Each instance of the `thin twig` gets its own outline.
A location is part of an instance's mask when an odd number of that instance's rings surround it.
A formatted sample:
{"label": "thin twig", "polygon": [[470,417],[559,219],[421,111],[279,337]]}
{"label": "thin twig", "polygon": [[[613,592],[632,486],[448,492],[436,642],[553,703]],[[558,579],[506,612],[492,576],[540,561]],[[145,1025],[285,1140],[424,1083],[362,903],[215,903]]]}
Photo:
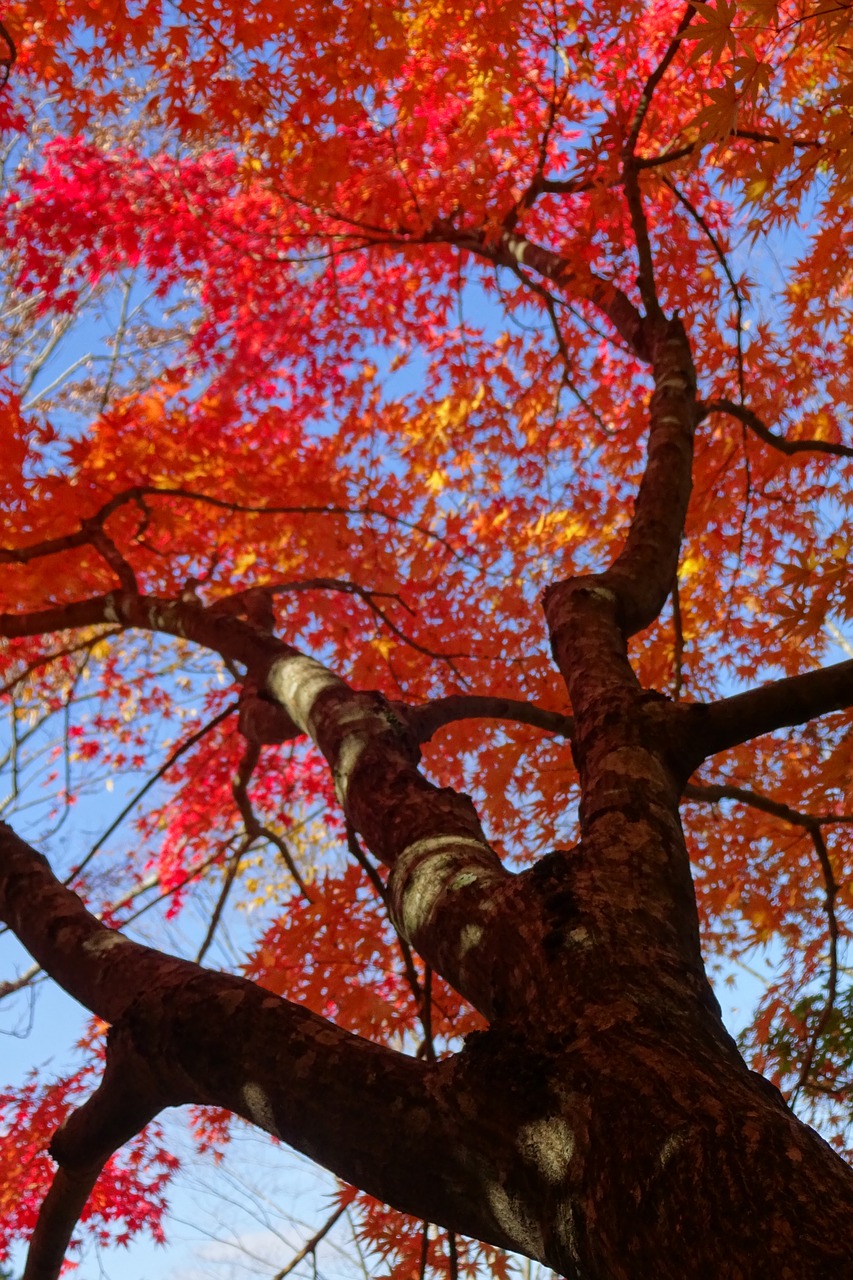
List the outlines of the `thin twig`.
{"label": "thin twig", "polygon": [[309,1254],[313,1255],[320,1243],[346,1211],[348,1205],[340,1204],[326,1221],[284,1268],[275,1273],[271,1280],[284,1280]]}
{"label": "thin twig", "polygon": [[827,982],[827,994],[823,1009],[811,1037],[791,1100],[793,1106],[806,1085],[813,1066],[819,1042],[832,1015],[837,994],[839,930],[835,909],[835,903],[839,888],[835,879],[827,847],[822,833],[816,825],[808,829],[821,867],[825,891],[825,907],[829,938],[829,970]]}
{"label": "thin twig", "polygon": [[223,885],[210,918],[207,931],[196,955],[196,963],[200,964],[212,943],[227,900],[239,869],[240,863],[243,857],[251,848],[252,840],[247,836],[233,853],[229,861]]}
{"label": "thin twig", "polygon": [[172,751],[166,761],[146,782],[124,807],[107,829],[99,838],[72,873],[63,883],[67,885],[79,876],[136,805],[184,754],[238,709],[238,702],[232,702],[221,712]]}
{"label": "thin twig", "polygon": [[623,185],[638,255],[638,285],[647,316],[655,320],[662,314],[655,282],[654,265],[647,221],[639,183],[639,172],[635,155],[636,146],[645,117],[650,106],[656,89],[680,48],[682,35],[695,15],[695,7],[689,4],[661,60],[644,85],[622,153],[622,169]]}
{"label": "thin twig", "polygon": [[678,187],[663,175],[661,180],[700,228],[713,248],[724,272],[735,302],[736,312],[736,340],[738,389],[741,405],[745,397],[744,358],[743,345],[743,316],[744,298],[730,268],[727,256],[715,234],[704,216]]}
{"label": "thin twig", "polygon": [[425,1280],[428,1262],[429,1244],[429,1223],[423,1220],[422,1224],[420,1257],[419,1264],[419,1280]]}
{"label": "thin twig", "polygon": [[719,398],[714,400],[700,403],[697,407],[700,421],[709,414],[717,412],[726,414],[737,419],[764,442],[784,454],[790,456],[799,453],[813,452],[853,458],[853,447],[838,443],[811,438],[807,439],[789,440],[774,433],[754,411],[744,404],[738,404],[725,398]]}
{"label": "thin twig", "polygon": [[648,77],[641,93],[625,146],[625,152],[633,158],[641,128],[657,87],[671,64],[681,45],[683,33],[690,25],[696,12],[696,7],[690,3],[682,15],[675,33],[656,68]]}
{"label": "thin twig", "polygon": [[256,742],[248,740],[245,753],[232,784],[232,792],[243,821],[249,843],[262,836],[276,847],[299,890],[308,903],[313,903],[314,899],[303,879],[287,844],[274,830],[260,822],[254,810],[248,792],[248,786],[260,756],[260,745]]}
{"label": "thin twig", "polygon": [[[418,1008],[419,1016],[424,1033],[424,1054],[431,1061],[436,1061],[432,1035],[431,1008],[431,970],[426,970],[426,985],[422,987],[418,977],[412,951],[408,943],[395,931],[395,935],[402,958],[405,976]],[[365,872],[383,905],[387,906],[387,889],[379,874],[362,848],[356,832],[348,819],[346,825],[346,836],[348,850]]]}
{"label": "thin twig", "polygon": [[849,819],[803,813],[759,793],[732,785],[718,784],[691,785],[685,788],[684,794],[687,799],[715,803],[723,799],[730,799],[765,812],[807,832],[812,841],[821,870],[825,893],[824,902],[829,940],[829,966],[826,1001],[813,1031],[791,1099],[793,1106],[806,1085],[813,1066],[819,1042],[833,1012],[837,995],[838,971],[839,928],[835,907],[839,886],[835,878],[827,846],[821,827],[831,821],[853,821]]}
{"label": "thin twig", "polygon": [[458,1280],[458,1254],[456,1236],[454,1231],[448,1231],[447,1239],[448,1243],[448,1270],[449,1280]]}

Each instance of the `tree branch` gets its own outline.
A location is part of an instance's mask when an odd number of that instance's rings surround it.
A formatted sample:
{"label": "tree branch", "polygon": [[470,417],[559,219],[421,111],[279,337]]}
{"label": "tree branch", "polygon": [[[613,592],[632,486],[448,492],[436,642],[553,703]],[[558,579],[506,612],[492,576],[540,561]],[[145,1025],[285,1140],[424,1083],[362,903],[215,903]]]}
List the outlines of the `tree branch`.
{"label": "tree branch", "polygon": [[[312,903],[314,899],[301,876],[289,848],[283,838],[259,821],[253,807],[248,792],[248,784],[257,765],[260,753],[257,741],[250,740],[236,776],[233,780],[232,789],[235,801],[242,817],[248,844],[260,837],[266,839],[277,849],[299,890],[308,903]],[[231,880],[236,873],[240,858],[246,850],[241,849],[232,864],[233,874],[229,873]],[[226,877],[226,885],[222,887],[224,894],[229,883]],[[200,962],[203,951],[198,958]]]}
{"label": "tree branch", "polygon": [[306,1242],[302,1249],[297,1252],[286,1266],[277,1271],[271,1280],[283,1280],[308,1256],[314,1254],[318,1246],[344,1213],[348,1207],[346,1203],[341,1203],[333,1212],[322,1225]]}
{"label": "tree branch", "polygon": [[790,456],[802,453],[820,453],[843,457],[853,458],[853,447],[838,443],[813,438],[789,440],[773,432],[756,413],[747,406],[738,404],[725,398],[720,398],[712,401],[702,402],[697,405],[698,423],[710,414],[716,412],[724,413],[739,420],[762,441],[785,455]]}
{"label": "tree branch", "polygon": [[681,46],[683,33],[689,26],[696,12],[696,7],[690,3],[682,15],[675,33],[656,68],[649,76],[642,90],[625,146],[625,153],[633,158],[642,126],[657,87],[668,69]]}
{"label": "tree branch", "polygon": [[134,794],[106,830],[89,849],[81,861],[73,870],[71,878],[76,880],[98,852],[140,801],[182,756],[236,711],[239,703],[231,702],[216,716],[175,747],[163,763]]}
{"label": "tree branch", "polygon": [[[590,622],[575,617],[575,600],[583,594],[598,601],[598,610],[607,602],[624,640],[653,623],[661,611],[676,578],[681,539],[692,486],[692,473],[696,378],[689,341],[678,317],[651,325],[652,363],[655,386],[650,405],[650,425],[646,462],[625,544],[609,568],[603,573],[554,584],[545,592],[544,605],[557,662],[570,690],[578,627],[587,628]],[[634,679],[626,662],[617,658],[612,637],[605,641],[603,634],[600,640],[613,660],[611,668],[612,677],[628,684]]]}
{"label": "tree branch", "polygon": [[487,841],[470,797],[430,784],[417,768],[420,753],[414,735],[380,694],[356,692],[320,663],[246,621],[191,602],[116,592],[29,615],[0,615],[0,634],[16,636],[108,622],[174,635],[216,651],[227,660],[242,663],[255,686],[274,701],[292,725],[294,735],[307,732],[329,764],[345,814],[373,852],[390,869],[389,898],[395,928],[421,953],[425,960],[488,1017],[494,1016],[495,976],[466,942],[473,926],[481,929],[485,947],[496,931],[505,939],[499,948],[501,968],[506,970],[503,999],[525,1001],[530,959],[529,950],[501,907],[513,880]]}
{"label": "tree branch", "polygon": [[793,726],[832,712],[845,710],[853,706],[853,659],[818,670],[779,680],[758,688],[709,704],[693,704],[684,708],[694,733],[696,757],[695,769],[706,758],[781,728]]}
{"label": "tree branch", "polygon": [[569,289],[579,297],[591,303],[606,317],[635,356],[646,363],[650,358],[642,317],[627,295],[613,283],[604,279],[580,262],[574,262],[530,241],[516,231],[504,231],[497,243],[492,241],[483,232],[460,230],[447,223],[438,223],[431,238],[455,245],[490,261],[513,269],[521,265],[561,287]]}
{"label": "tree branch", "polygon": [[557,712],[553,712],[521,700],[483,695],[456,694],[446,696],[418,706],[394,705],[405,718],[419,744],[429,741],[440,728],[467,719],[501,719],[529,725],[569,739],[574,731],[572,717]]}
{"label": "tree branch", "polygon": [[792,1098],[794,1104],[802,1090],[807,1085],[820,1040],[831,1018],[837,996],[838,974],[838,954],[840,934],[835,905],[839,889],[823,833],[818,826],[809,826],[809,831],[821,869],[824,885],[824,901],[829,941],[829,964],[827,980],[827,993],[823,1008],[812,1032]]}
{"label": "tree branch", "polygon": [[31,1238],[23,1280],[57,1280],[74,1230],[98,1178],[109,1158],[172,1101],[172,1097],[162,1092],[156,1076],[136,1049],[131,1038],[115,1027],[108,1036],[105,1072],[100,1085],[90,1099],[69,1116],[53,1137],[49,1150],[59,1166],[48,1193],[44,1200]]}
{"label": "tree branch", "polygon": [[638,284],[647,316],[657,321],[662,315],[655,282],[653,258],[648,228],[639,182],[639,171],[635,156],[636,147],[645,117],[651,104],[655,91],[681,46],[681,37],[695,15],[695,7],[689,3],[661,60],[644,85],[622,153],[622,171],[623,185],[636,245],[638,258]]}
{"label": "tree branch", "polygon": [[[496,1097],[496,1079],[487,1053],[427,1064],[345,1032],[328,1021],[241,978],[214,972],[140,945],[101,924],[51,873],[47,860],[0,823],[0,913],[34,957],[66,991],[96,1015],[115,1025],[148,1074],[143,1091],[134,1086],[124,1102],[110,1081],[56,1148],[58,1157],[79,1171],[74,1189],[59,1189],[47,1214],[55,1225],[44,1236],[55,1241],[80,1199],[106,1146],[125,1139],[160,1106],[192,1103],[224,1107],[279,1138],[369,1194],[415,1216],[492,1243],[542,1258],[545,1244],[533,1247],[522,1218],[517,1223],[502,1210],[507,1197],[533,1196],[538,1167],[518,1159],[517,1133],[529,1119],[524,1093],[506,1084]],[[552,1193],[547,1181],[540,1186],[543,1204]],[[99,1118],[93,1134],[87,1125],[94,1113]],[[483,1193],[491,1187],[503,1188],[500,1197]]]}
{"label": "tree branch", "polygon": [[838,969],[838,953],[840,934],[835,904],[839,890],[825,838],[820,827],[846,819],[827,815],[815,815],[798,811],[783,803],[747,789],[728,784],[689,785],[685,786],[684,795],[687,800],[715,803],[726,798],[765,812],[807,832],[812,841],[821,870],[824,887],[824,904],[829,942],[829,970],[827,980],[827,994],[823,1009],[811,1035],[791,1101],[794,1105],[800,1093],[807,1084],[819,1042],[831,1016],[837,995]]}
{"label": "tree branch", "polygon": [[23,548],[0,548],[0,563],[28,563],[34,559],[90,544],[90,529],[93,524],[102,527],[111,514],[124,505],[150,498],[173,498],[209,506],[236,514],[267,516],[290,515],[353,516],[377,518],[417,533],[426,540],[439,543],[455,558],[465,560],[464,555],[445,538],[424,526],[367,504],[356,507],[335,504],[319,505],[263,505],[242,503],[180,487],[164,487],[137,485],[118,492],[75,531],[63,536],[40,541]]}
{"label": "tree branch", "polygon": [[[738,391],[742,402],[745,395],[745,384],[743,354],[743,321],[744,299],[730,267],[726,253],[707,220],[688,197],[664,174],[662,180],[703,233],[711,245],[726,277],[735,305],[737,368]],[[701,407],[697,404],[697,413],[701,412]]]}

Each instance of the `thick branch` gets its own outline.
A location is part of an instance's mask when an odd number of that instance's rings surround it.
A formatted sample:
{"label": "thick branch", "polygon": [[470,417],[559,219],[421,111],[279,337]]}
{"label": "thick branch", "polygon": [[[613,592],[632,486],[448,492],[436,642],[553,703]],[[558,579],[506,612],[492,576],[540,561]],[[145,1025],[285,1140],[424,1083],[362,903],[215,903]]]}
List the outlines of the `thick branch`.
{"label": "thick branch", "polygon": [[161,1095],[156,1078],[129,1038],[114,1028],[108,1037],[106,1067],[100,1086],[86,1103],[69,1116],[53,1137],[50,1149],[59,1166],[41,1209],[30,1243],[23,1280],[57,1280],[74,1230],[97,1180],[108,1159],[160,1112],[173,1099]]}
{"label": "thick branch", "polygon": [[[426,780],[417,768],[419,752],[415,735],[380,694],[355,692],[316,660],[290,652],[277,657],[266,674],[266,689],[295,724],[313,739],[332,769],[336,793],[346,815],[376,857],[391,869],[388,886],[390,912],[396,929],[428,962],[488,1017],[496,1016],[494,1001],[499,991],[504,1001],[522,993],[528,968],[523,945],[504,910],[513,880],[487,842],[470,798],[446,788],[438,788]],[[494,946],[495,929],[507,933],[504,946]],[[468,945],[473,931],[483,944],[481,949]],[[492,963],[500,967],[502,981],[498,981]]]}
{"label": "thick branch", "polygon": [[[500,1098],[476,1061],[426,1064],[347,1033],[319,1016],[232,975],[215,973],[135,943],[101,924],[53,875],[45,859],[0,823],[0,916],[59,984],[93,1013],[116,1024],[151,1078],[133,1097],[134,1120],[141,1123],[153,1097],[159,1105],[194,1103],[224,1107],[268,1131],[353,1184],[404,1211],[506,1248],[531,1250],[520,1219],[500,1210],[535,1175],[520,1157],[515,1138],[526,1116],[523,1095],[508,1085]],[[114,1109],[115,1092],[104,1098],[105,1113],[121,1122],[103,1126],[84,1163],[90,1182],[92,1166],[103,1154],[104,1134],[112,1140],[131,1115],[126,1108]],[[62,1193],[67,1219],[70,1194]]]}
{"label": "thick branch", "polygon": [[493,1016],[496,990],[515,991],[521,1000],[528,968],[523,943],[510,926],[505,947],[489,947],[507,981],[498,984],[495,973],[465,941],[475,926],[484,940],[508,924],[500,905],[513,880],[486,840],[469,797],[432,785],[417,771],[419,752],[415,736],[379,694],[353,692],[338,676],[269,633],[239,618],[195,603],[115,593],[30,615],[0,616],[0,634],[21,635],[109,622],[175,635],[200,644],[246,666],[250,678],[284,713],[276,718],[276,729],[308,733],[328,762],[344,812],[375,855],[390,868],[389,893],[395,928],[422,953],[424,959],[488,1017]]}
{"label": "thick branch", "polygon": [[555,658],[566,683],[574,715],[573,754],[581,782],[581,834],[595,861],[600,913],[612,917],[614,934],[645,938],[648,950],[658,949],[658,968],[690,981],[699,998],[714,1007],[702,968],[697,914],[689,863],[678,818],[680,783],[667,734],[654,730],[656,696],[642,690],[627,656],[627,639],[657,618],[675,581],[682,533],[691,489],[695,400],[695,377],[689,343],[679,318],[650,322],[654,380],[646,464],[628,534],[621,551],[606,572],[564,580],[547,589],[543,602]]}
{"label": "thick branch", "polygon": [[332,1228],[346,1211],[348,1206],[346,1203],[341,1203],[332,1213],[322,1225],[308,1240],[305,1244],[291,1259],[285,1266],[277,1271],[271,1280],[284,1280],[307,1256],[315,1254],[317,1247],[328,1234]]}
{"label": "thick branch", "polygon": [[650,407],[650,427],[647,460],[625,546],[606,574],[608,585],[617,579],[626,637],[650,625],[662,609],[676,576],[682,535],[692,484],[692,470],[696,380],[689,343],[681,322],[677,318],[656,326],[653,348],[653,371],[655,386]]}
{"label": "thick branch", "polygon": [[696,704],[686,710],[692,721],[697,753],[696,767],[705,758],[781,728],[793,726],[832,712],[845,710],[853,706],[853,659],[820,670],[782,679],[761,687],[709,704]]}
{"label": "thick branch", "polygon": [[[646,464],[634,507],[634,514],[624,546],[606,573],[557,583],[546,592],[544,605],[557,661],[575,704],[572,670],[576,663],[574,645],[578,638],[578,628],[590,626],[585,609],[583,625],[574,616],[579,595],[596,599],[599,614],[614,609],[619,631],[614,636],[611,625],[605,626],[609,641],[602,635],[599,646],[612,652],[630,636],[650,625],[658,616],[675,582],[681,540],[691,490],[695,409],[695,375],[689,343],[679,318],[655,324],[652,329],[652,359],[655,386],[650,405],[650,426]],[[612,663],[613,678],[630,684],[630,669],[618,660]]]}

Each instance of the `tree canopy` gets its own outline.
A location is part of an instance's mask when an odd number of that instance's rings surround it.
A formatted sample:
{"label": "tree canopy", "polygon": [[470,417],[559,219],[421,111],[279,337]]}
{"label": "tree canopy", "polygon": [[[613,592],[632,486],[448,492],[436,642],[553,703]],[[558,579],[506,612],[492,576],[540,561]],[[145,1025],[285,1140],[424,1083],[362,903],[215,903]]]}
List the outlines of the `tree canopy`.
{"label": "tree canopy", "polygon": [[[158,1235],[176,1163],[156,1119],[166,1107],[186,1105],[201,1152],[224,1142],[237,1115],[330,1168],[383,1275],[504,1273],[511,1249],[572,1278],[853,1276],[853,1002],[848,941],[853,926],[851,581],[853,71],[848,7],[784,1],[393,0],[235,4],[225,0],[6,4],[0,25],[3,247],[0,655],[9,793],[0,828],[0,917],[34,960],[0,985],[8,1009],[46,978],[66,988],[94,1017],[80,1057],[61,1078],[33,1076],[0,1092],[0,1264],[15,1241],[31,1239],[26,1279],[53,1277],[81,1240]],[[727,976],[759,956],[769,978],[739,1047],[727,1034],[707,974]],[[192,906],[205,917],[191,955],[167,932]],[[223,918],[242,907],[239,956],[217,952]],[[136,923],[159,912],[159,950]]]}

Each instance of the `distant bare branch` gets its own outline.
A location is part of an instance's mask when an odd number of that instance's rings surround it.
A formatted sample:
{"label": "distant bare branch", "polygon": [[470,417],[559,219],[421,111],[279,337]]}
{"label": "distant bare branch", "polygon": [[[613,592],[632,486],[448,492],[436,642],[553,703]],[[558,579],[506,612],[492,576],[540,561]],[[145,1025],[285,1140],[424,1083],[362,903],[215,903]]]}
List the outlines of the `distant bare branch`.
{"label": "distant bare branch", "polygon": [[287,1265],[275,1273],[271,1280],[283,1280],[307,1257],[314,1254],[318,1246],[332,1228],[346,1211],[348,1204],[342,1203],[334,1211],[323,1224],[306,1242],[302,1249],[297,1252]]}

